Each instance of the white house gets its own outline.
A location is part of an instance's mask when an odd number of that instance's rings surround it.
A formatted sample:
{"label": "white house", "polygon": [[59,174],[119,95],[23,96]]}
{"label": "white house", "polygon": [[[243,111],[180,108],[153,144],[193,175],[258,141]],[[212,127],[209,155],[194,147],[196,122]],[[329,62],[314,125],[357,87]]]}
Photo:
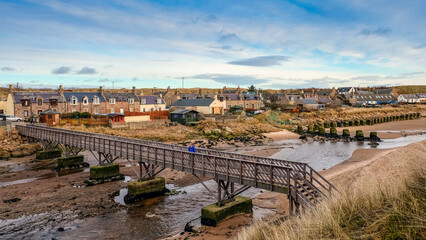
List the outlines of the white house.
{"label": "white house", "polygon": [[418,95],[412,94],[400,94],[398,98],[398,102],[407,103],[419,103],[420,101],[418,97],[416,96]]}

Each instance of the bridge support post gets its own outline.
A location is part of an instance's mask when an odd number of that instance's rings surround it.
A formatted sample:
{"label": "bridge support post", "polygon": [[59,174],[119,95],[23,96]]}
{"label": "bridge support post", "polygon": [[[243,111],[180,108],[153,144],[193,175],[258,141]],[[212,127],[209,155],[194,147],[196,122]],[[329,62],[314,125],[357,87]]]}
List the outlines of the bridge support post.
{"label": "bridge support post", "polygon": [[36,159],[39,160],[44,160],[56,158],[61,157],[62,152],[59,148],[58,150],[58,143],[54,142],[55,141],[43,140],[39,140],[39,141],[41,144],[43,149],[37,152],[36,153]]}
{"label": "bridge support post", "polygon": [[[242,213],[252,213],[252,199],[246,197],[236,196],[251,187],[249,186],[243,186],[235,191],[235,186],[233,182],[221,180],[216,180],[217,184],[217,198],[215,195],[217,202],[206,207],[202,208],[201,217],[201,222],[203,225],[216,226],[220,222],[226,219]],[[211,194],[213,193],[203,184]],[[201,180],[198,181],[202,182]]]}
{"label": "bridge support post", "polygon": [[[112,181],[121,180],[125,177],[120,173],[119,168],[119,164],[113,162],[119,157],[115,157],[110,154],[106,154],[102,152],[98,152],[96,155],[91,149],[90,151],[97,161],[98,160],[99,165],[90,167],[90,178],[85,182],[89,185],[99,184]],[[75,149],[72,151],[77,151],[80,149]]]}

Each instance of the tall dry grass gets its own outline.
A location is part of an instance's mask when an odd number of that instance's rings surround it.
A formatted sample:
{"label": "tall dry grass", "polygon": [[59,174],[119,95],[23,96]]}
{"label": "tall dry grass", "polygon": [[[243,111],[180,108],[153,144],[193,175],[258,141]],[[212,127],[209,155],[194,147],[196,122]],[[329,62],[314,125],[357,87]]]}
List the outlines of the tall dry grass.
{"label": "tall dry grass", "polygon": [[423,159],[417,159],[402,166],[396,174],[390,174],[384,171],[380,174],[365,176],[351,188],[344,190],[343,193],[319,204],[316,208],[308,210],[298,216],[272,222],[260,223],[245,229],[235,238],[239,240],[247,240],[318,239],[426,239],[426,159],[423,154]]}

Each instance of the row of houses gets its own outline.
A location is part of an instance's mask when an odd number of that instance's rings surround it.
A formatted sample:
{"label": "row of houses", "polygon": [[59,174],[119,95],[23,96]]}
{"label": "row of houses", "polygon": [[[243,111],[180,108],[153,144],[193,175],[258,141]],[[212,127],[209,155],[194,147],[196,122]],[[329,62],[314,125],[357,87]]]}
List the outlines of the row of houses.
{"label": "row of houses", "polygon": [[199,94],[189,94],[179,93],[179,90],[172,91],[169,86],[166,92],[153,92],[149,95],[145,95],[137,92],[135,86],[131,91],[123,92],[116,92],[106,91],[101,87],[95,92],[67,91],[61,85],[57,91],[39,91],[35,92],[25,91],[14,91],[11,84],[9,88],[9,93],[6,101],[1,101],[2,106],[0,106],[1,113],[18,117],[26,118],[32,115],[37,115],[46,110],[51,109],[60,113],[87,112],[93,115],[102,114],[110,114],[130,112],[145,112],[170,110],[170,108],[183,109],[192,109],[205,114],[223,114],[233,106],[240,106],[249,110],[259,110],[263,105],[261,94],[254,92],[245,92],[238,88],[232,91],[224,89],[216,93],[204,93],[200,90]]}
{"label": "row of houses", "polygon": [[161,97],[148,95],[138,95],[134,86],[131,92],[105,92],[101,86],[97,92],[64,91],[62,84],[57,91],[43,92],[14,91],[11,84],[8,96],[4,104],[3,113],[7,115],[12,115],[17,117],[26,118],[32,115],[38,115],[42,112],[51,109],[60,113],[87,112],[93,115],[99,114],[114,113],[134,112],[157,111],[166,110],[166,105],[164,101]]}
{"label": "row of houses", "polygon": [[407,103],[426,103],[426,94],[398,94],[394,88],[378,89],[373,89],[363,90],[359,88],[351,87],[344,87],[342,88],[336,88],[321,90],[313,88],[309,91],[301,90],[297,93],[287,93],[275,94],[270,97],[270,102],[281,104],[287,109],[294,109],[294,107],[298,107],[300,109],[312,110],[317,109],[323,109],[327,107],[339,107],[344,105],[361,106],[386,104]]}

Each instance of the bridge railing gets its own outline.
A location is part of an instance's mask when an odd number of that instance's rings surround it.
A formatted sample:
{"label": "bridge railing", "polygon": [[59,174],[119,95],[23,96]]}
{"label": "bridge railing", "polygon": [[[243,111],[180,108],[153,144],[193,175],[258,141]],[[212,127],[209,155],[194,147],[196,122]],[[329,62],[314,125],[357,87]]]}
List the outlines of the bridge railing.
{"label": "bridge railing", "polygon": [[283,166],[241,159],[237,159],[207,154],[200,152],[193,153],[186,150],[169,148],[164,145],[160,146],[154,146],[136,141],[132,139],[75,131],[53,128],[34,126],[16,126],[19,132],[26,136],[73,146],[114,155],[131,160],[136,160],[195,174],[195,175],[229,181],[245,185],[286,193],[289,188],[290,183],[289,179],[291,168]]}

